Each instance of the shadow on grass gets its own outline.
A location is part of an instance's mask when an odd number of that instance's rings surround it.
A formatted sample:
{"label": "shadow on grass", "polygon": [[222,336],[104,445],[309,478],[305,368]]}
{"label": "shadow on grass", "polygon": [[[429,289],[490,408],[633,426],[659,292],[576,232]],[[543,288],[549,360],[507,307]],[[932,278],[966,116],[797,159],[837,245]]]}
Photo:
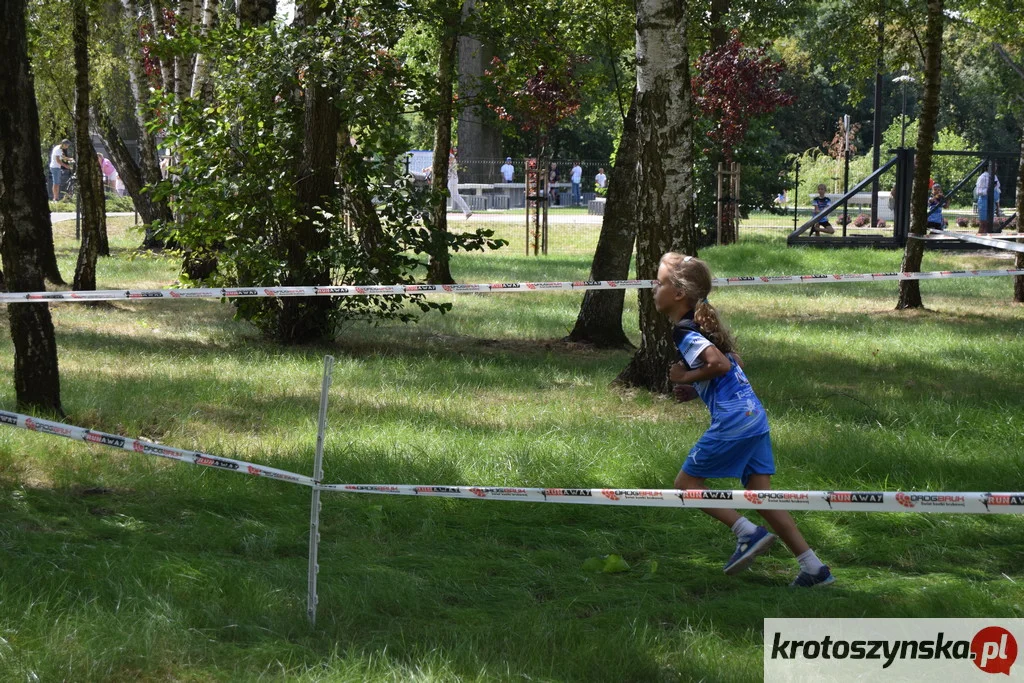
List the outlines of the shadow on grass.
{"label": "shadow on grass", "polygon": [[[840,582],[829,590],[809,592],[786,589],[796,564],[780,549],[737,578],[720,573],[731,540],[727,531],[695,513],[679,510],[630,510],[325,494],[321,533],[318,628],[310,632],[304,621],[308,493],[303,489],[211,472],[217,492],[183,483],[196,475],[191,467],[124,490],[85,496],[78,490],[25,489],[17,505],[4,501],[6,557],[2,593],[20,639],[56,627],[82,633],[60,641],[76,647],[81,638],[118,643],[103,662],[116,673],[215,664],[209,658],[229,645],[247,650],[243,660],[228,659],[234,676],[260,673],[271,659],[329,672],[349,659],[375,658],[407,673],[439,671],[458,678],[520,677],[572,680],[755,680],[760,674],[760,629],[763,616],[1016,616],[1008,583],[978,583],[999,570],[1014,571],[1013,554],[1020,551],[1019,527],[987,523],[983,529],[944,517],[885,515],[821,553],[832,562]],[[631,568],[622,574],[594,574],[581,569],[587,557],[620,553]],[[981,543],[1006,543],[1001,559],[976,565],[970,551]],[[966,542],[959,554],[926,539],[939,525]],[[159,621],[161,637],[132,645],[139,618]],[[66,662],[66,653],[56,649],[42,653],[56,663]],[[92,649],[76,650],[76,661],[89,663]],[[412,477],[431,475],[409,463]],[[884,558],[878,534],[886,535]],[[983,530],[983,540],[966,540]]]}

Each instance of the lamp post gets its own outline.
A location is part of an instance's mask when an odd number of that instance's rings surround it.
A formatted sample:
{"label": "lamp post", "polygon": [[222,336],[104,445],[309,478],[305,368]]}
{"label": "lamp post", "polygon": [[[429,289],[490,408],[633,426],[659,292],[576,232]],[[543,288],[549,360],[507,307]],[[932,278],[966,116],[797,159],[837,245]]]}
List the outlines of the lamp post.
{"label": "lamp post", "polygon": [[900,147],[905,149],[906,114],[906,84],[915,82],[913,77],[908,74],[909,65],[904,64],[903,69],[903,73],[899,76],[893,79],[893,82],[901,84],[902,88],[901,130],[901,142]]}

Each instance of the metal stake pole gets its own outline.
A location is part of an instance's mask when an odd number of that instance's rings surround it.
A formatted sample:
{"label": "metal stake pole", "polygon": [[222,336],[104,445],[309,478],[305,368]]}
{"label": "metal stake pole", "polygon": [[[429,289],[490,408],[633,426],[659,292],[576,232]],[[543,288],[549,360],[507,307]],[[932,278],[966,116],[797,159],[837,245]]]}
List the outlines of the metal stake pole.
{"label": "metal stake pole", "polygon": [[798,158],[795,164],[794,196],[793,198],[794,204],[793,218],[794,222],[794,231],[798,229],[798,209],[800,193],[799,188],[799,177],[800,163]]}
{"label": "metal stake pole", "polygon": [[[320,489],[314,485],[312,493],[310,525],[307,613],[311,626],[315,627],[317,601],[318,548],[320,539],[319,528],[319,515],[321,507],[320,498]],[[313,472],[313,478],[318,484],[322,481],[323,473],[322,461],[329,389],[331,380],[334,358],[328,355],[324,359],[324,370],[318,420],[318,430]]]}

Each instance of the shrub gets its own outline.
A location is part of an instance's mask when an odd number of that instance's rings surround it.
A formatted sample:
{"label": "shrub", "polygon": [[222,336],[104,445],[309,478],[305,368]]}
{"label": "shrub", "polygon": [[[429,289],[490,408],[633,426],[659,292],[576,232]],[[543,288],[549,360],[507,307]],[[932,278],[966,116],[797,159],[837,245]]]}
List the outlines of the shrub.
{"label": "shrub", "polygon": [[870,223],[870,217],[864,213],[860,213],[853,221],[853,225],[856,227],[862,227]]}
{"label": "shrub", "polygon": [[970,224],[970,220],[966,217],[961,216],[956,219],[956,223],[958,227],[965,228]]}
{"label": "shrub", "polygon": [[976,228],[980,227],[980,223],[978,218],[973,216],[970,220],[970,226]]}
{"label": "shrub", "polygon": [[887,224],[885,220],[883,219],[878,219],[876,226],[878,228],[886,228]]}
{"label": "shrub", "polygon": [[[402,66],[381,51],[388,37],[367,24],[322,22],[307,30],[236,29],[227,24],[207,38],[204,48],[210,59],[211,99],[162,103],[167,119],[165,144],[179,156],[175,183],[163,182],[161,188],[183,220],[168,230],[196,263],[209,265],[183,274],[183,281],[206,286],[345,285],[368,283],[414,283],[437,236],[430,229],[425,190],[417,189],[399,161],[407,146],[395,126],[405,108]],[[449,309],[451,304],[425,300],[421,295],[371,297],[340,297],[295,309],[276,299],[235,299],[238,315],[285,341],[324,336],[347,320],[414,319],[407,300],[423,311]],[[358,82],[359,97],[336,98],[345,131],[359,131],[357,144],[340,145],[336,183],[347,190],[343,196],[326,195],[306,216],[298,198],[296,176],[307,163],[303,149],[304,103],[296,94],[305,81],[328,84],[340,93]],[[452,251],[494,248],[501,244],[486,230],[439,233]],[[306,244],[300,256],[292,239],[298,225],[316,225],[318,244]],[[291,322],[293,309],[309,319],[309,333]]]}

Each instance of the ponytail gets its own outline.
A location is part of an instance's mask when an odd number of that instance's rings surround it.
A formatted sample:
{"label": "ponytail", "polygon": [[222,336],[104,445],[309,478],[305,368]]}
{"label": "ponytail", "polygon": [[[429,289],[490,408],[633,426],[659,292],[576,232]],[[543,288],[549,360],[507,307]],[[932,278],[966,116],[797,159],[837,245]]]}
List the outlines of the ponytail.
{"label": "ponytail", "polygon": [[701,332],[724,354],[735,352],[735,340],[707,298],[713,283],[711,273],[705,262],[695,257],[669,251],[661,259],[659,263],[668,267],[672,284],[690,300],[694,302],[694,322],[701,328]]}
{"label": "ponytail", "polygon": [[694,320],[700,327],[705,336],[724,354],[732,353],[735,349],[735,341],[731,333],[719,317],[717,311],[710,303],[707,298],[703,298],[695,304],[694,315]]}

